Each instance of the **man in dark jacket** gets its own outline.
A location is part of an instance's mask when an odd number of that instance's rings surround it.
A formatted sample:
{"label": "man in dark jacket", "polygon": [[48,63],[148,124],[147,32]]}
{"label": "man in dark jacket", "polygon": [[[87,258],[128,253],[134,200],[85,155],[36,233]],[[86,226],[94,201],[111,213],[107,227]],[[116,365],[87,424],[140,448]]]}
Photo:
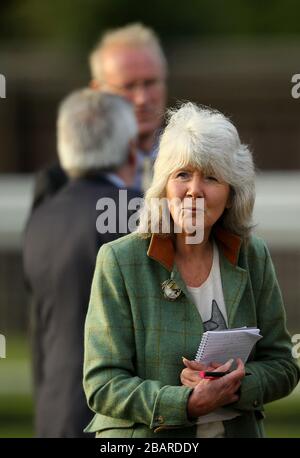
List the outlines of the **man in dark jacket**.
{"label": "man in dark jacket", "polygon": [[[124,225],[128,217],[126,205],[119,206],[119,192],[128,199],[138,197],[139,193],[126,189],[134,181],[136,162],[135,146],[137,130],[135,117],[131,105],[121,97],[87,89],[71,94],[61,105],[58,118],[58,148],[60,164],[69,178],[68,183],[50,199],[45,200],[32,213],[28,222],[24,239],[24,268],[27,282],[33,295],[33,342],[36,436],[41,437],[79,437],[84,435],[83,430],[90,420],[92,415],[86,404],[82,386],[83,340],[84,322],[88,304],[91,284],[97,252],[101,245],[120,236],[119,223],[121,218],[122,231],[126,232]],[[97,208],[105,209],[108,202],[113,203],[109,212],[111,226],[102,224],[103,219]]]}

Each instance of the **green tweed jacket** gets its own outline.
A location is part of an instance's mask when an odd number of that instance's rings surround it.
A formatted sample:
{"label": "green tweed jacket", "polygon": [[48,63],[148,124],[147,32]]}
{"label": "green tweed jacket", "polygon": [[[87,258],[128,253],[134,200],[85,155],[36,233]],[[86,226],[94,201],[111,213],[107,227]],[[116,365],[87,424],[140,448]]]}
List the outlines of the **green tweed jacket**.
{"label": "green tweed jacket", "polygon": [[[151,239],[142,239],[135,233],[102,246],[98,254],[85,330],[84,387],[89,406],[96,414],[85,431],[96,432],[98,437],[140,437],[147,438],[196,437],[196,425],[187,418],[186,406],[191,389],[181,385],[179,376],[183,368],[182,355],[193,360],[203,332],[203,326],[198,310],[192,301],[174,262],[174,250],[172,240],[154,235]],[[224,423],[226,437],[260,437],[264,436],[263,423],[263,404],[288,395],[299,381],[299,368],[291,354],[291,342],[285,326],[285,315],[280,292],[269,253],[263,241],[253,236],[246,245],[238,237],[218,229],[214,235],[220,251],[220,268],[229,327],[258,326],[263,337],[257,344],[245,369],[253,375],[243,378],[240,399],[233,406],[241,411],[242,415]],[[161,283],[170,278],[171,272],[182,293],[174,302],[164,298]]]}

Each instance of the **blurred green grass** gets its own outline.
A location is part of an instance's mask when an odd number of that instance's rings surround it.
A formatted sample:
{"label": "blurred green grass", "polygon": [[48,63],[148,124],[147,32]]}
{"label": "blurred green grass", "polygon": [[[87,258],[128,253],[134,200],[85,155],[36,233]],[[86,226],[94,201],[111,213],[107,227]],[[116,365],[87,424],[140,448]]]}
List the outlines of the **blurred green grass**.
{"label": "blurred green grass", "polygon": [[27,336],[6,335],[6,359],[0,359],[0,371],[1,375],[0,380],[0,438],[33,437],[34,433],[33,422],[33,406],[30,359],[29,342]]}
{"label": "blurred green grass", "polygon": [[265,405],[266,421],[265,423],[267,436],[275,438],[300,438],[300,386],[298,385],[292,394],[287,397],[269,404]]}
{"label": "blurred green grass", "polygon": [[31,395],[6,395],[0,394],[0,422],[1,426],[0,431],[0,438],[15,438],[20,437],[22,438],[33,437],[34,433],[33,428],[33,404]]}
{"label": "blurred green grass", "polygon": [[[0,438],[14,438],[18,437],[25,438],[34,436],[33,420],[33,409],[32,388],[30,368],[30,355],[28,339],[24,336],[7,336],[6,348],[7,358],[0,360]],[[265,422],[267,437],[278,438],[300,438],[300,386],[287,398],[265,405],[266,418]]]}

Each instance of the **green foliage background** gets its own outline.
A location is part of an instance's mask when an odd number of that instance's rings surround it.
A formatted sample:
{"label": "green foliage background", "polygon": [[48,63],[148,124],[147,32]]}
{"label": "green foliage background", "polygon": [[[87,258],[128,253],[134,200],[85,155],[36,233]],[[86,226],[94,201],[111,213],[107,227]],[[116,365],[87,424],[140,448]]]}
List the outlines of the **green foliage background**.
{"label": "green foliage background", "polygon": [[84,48],[89,47],[94,43],[95,39],[105,28],[118,26],[133,21],[141,21],[155,28],[163,41],[183,37],[193,37],[198,38],[227,36],[239,38],[243,36],[283,36],[300,35],[300,3],[296,0],[212,0],[208,1],[198,0],[177,1],[173,0],[154,0],[141,2],[140,0],[9,0],[2,0],[0,8],[0,39],[7,40],[45,42],[55,44],[62,43],[66,45],[79,45]]}

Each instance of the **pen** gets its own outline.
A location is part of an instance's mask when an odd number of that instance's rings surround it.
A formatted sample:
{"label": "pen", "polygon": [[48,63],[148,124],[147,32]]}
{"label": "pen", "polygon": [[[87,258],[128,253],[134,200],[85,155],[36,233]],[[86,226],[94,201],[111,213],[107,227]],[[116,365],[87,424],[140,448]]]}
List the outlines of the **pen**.
{"label": "pen", "polygon": [[[231,371],[222,372],[212,371],[213,372],[207,371],[199,371],[199,376],[204,379],[212,379],[222,377],[225,375],[229,374]],[[252,375],[249,373],[245,373],[245,376]]]}

